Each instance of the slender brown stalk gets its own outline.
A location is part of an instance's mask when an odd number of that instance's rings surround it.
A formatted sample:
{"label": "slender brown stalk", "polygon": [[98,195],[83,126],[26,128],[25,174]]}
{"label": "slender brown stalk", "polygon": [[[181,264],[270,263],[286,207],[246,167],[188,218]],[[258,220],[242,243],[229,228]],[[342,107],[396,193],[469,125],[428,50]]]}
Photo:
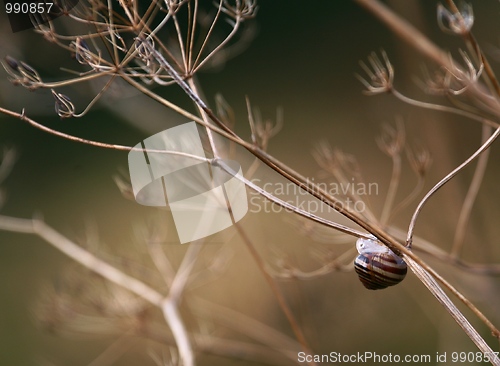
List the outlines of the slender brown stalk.
{"label": "slender brown stalk", "polygon": [[[266,281],[271,288],[278,301],[280,307],[283,311],[297,339],[302,346],[304,351],[308,354],[313,354],[313,353],[304,335],[300,326],[296,320],[293,313],[276,283],[267,270],[265,264],[251,241],[244,230],[236,222],[235,227],[238,232],[245,243],[254,260],[257,264]],[[313,365],[318,365],[313,360],[307,363]]]}
{"label": "slender brown stalk", "polygon": [[[395,35],[401,38],[417,50],[438,64],[448,70],[461,70],[461,67],[451,58],[449,54],[443,51],[431,41],[416,28],[393,12],[392,10],[377,0],[353,0],[365,8],[377,17],[393,31]],[[483,86],[477,83],[469,83],[467,91],[473,96],[484,103],[496,116],[500,116],[500,104],[498,100],[490,98]]]}
{"label": "slender brown stalk", "polygon": [[483,339],[476,330],[443,291],[436,282],[434,278],[419,265],[410,258],[405,258],[405,261],[408,265],[418,276],[421,281],[446,309],[453,318],[481,351],[487,355],[491,355],[490,363],[497,366],[500,365],[500,358],[494,357],[495,353]]}
{"label": "slender brown stalk", "polygon": [[[487,168],[489,158],[490,150],[488,149],[479,157],[474,173],[473,177],[468,190],[458,219],[452,248],[449,254],[453,257],[458,258],[463,247],[467,227],[475,200],[477,196]],[[484,125],[482,129],[482,138],[481,143],[485,143],[487,139],[491,136],[492,130],[490,126]]]}

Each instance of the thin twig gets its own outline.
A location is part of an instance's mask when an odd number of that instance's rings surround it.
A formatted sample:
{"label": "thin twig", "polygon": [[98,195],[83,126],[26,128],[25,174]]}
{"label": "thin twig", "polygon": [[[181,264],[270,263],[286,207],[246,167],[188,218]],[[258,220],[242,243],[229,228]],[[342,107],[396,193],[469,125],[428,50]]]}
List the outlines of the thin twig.
{"label": "thin twig", "polygon": [[[282,309],[297,339],[302,346],[303,350],[308,354],[312,354],[312,351],[304,335],[300,326],[295,318],[292,311],[275,281],[267,271],[266,266],[256,249],[241,226],[237,223],[235,223],[235,227],[245,243],[254,260],[257,264],[266,281],[271,288],[277,299],[281,309]],[[316,361],[308,361],[308,365],[317,365]]]}
{"label": "thin twig", "polygon": [[103,277],[109,281],[126,289],[139,296],[162,310],[173,334],[185,366],[194,366],[194,356],[186,330],[178,311],[177,306],[191,268],[194,262],[193,257],[199,249],[198,245],[191,245],[178,273],[171,288],[171,293],[167,298],[143,282],[121,271],[69,240],[39,219],[24,219],[14,218],[1,215],[0,220],[0,229],[10,231],[29,233],[37,235],[57,249],[78,263]]}
{"label": "thin twig", "polygon": [[[488,148],[479,158],[467,193],[457,222],[455,234],[452,247],[450,253],[454,257],[459,257],[464,242],[467,225],[469,221],[473,205],[475,201],[485,174],[489,158],[490,151]],[[482,137],[481,143],[484,143],[491,135],[492,130],[490,126],[484,125],[482,129]]]}
{"label": "thin twig", "polygon": [[480,116],[471,112],[448,106],[441,105],[437,104],[424,102],[417,100],[411,98],[404,95],[397,90],[393,88],[390,93],[400,100],[406,103],[420,108],[439,111],[453,114],[465,117],[478,122],[482,124],[490,126],[496,128],[500,126],[498,123],[482,116]]}
{"label": "thin twig", "polygon": [[201,248],[201,243],[195,242],[190,244],[179,269],[170,287],[169,295],[162,301],[161,308],[165,318],[172,332],[181,357],[185,366],[195,366],[195,361],[194,353],[190,339],[178,308],[182,295],[197,258],[197,256]]}
{"label": "thin twig", "polygon": [[[461,68],[447,53],[443,51],[424,35],[415,27],[405,20],[400,17],[384,4],[376,0],[353,0],[365,8],[380,19],[385,24],[398,36],[411,45],[420,52],[448,70],[461,70]],[[497,99],[491,98],[483,86],[478,83],[469,83],[467,91],[477,99],[482,101],[496,116],[500,116],[500,104]]]}
{"label": "thin twig", "polygon": [[403,258],[412,271],[417,275],[422,282],[427,288],[446,309],[464,331],[484,354],[490,356],[490,362],[496,366],[500,365],[500,359],[493,351],[469,322],[458,309],[455,305],[438,285],[433,277],[411,258],[404,256]]}
{"label": "thin twig", "polygon": [[480,147],[480,148],[466,160],[456,168],[437,183],[424,197],[420,202],[415,210],[409,225],[406,242],[407,247],[411,247],[412,239],[417,219],[423,207],[427,202],[432,195],[449,181],[456,175],[460,172],[475,159],[486,150],[487,150],[500,134],[500,127],[495,130],[495,131]]}

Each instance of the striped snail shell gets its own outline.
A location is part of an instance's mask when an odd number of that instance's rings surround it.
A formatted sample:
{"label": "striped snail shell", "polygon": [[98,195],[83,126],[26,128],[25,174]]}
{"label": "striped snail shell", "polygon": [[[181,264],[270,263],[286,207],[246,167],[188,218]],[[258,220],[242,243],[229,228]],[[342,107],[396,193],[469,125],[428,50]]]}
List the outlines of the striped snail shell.
{"label": "striped snail shell", "polygon": [[372,290],[383,289],[397,284],[405,278],[407,271],[406,263],[398,256],[388,248],[380,243],[375,239],[371,239],[359,238],[356,243],[356,247],[359,253],[354,262],[354,267],[362,284],[368,289]]}

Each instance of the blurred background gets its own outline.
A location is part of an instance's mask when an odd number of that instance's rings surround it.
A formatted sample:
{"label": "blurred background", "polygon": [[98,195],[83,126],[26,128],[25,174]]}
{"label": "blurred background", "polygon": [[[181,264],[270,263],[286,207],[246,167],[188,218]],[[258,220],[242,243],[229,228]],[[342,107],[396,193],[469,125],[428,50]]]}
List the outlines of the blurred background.
{"label": "blurred background", "polygon": [[[245,101],[246,95],[265,119],[275,119],[278,106],[284,110],[284,128],[270,143],[269,152],[306,177],[322,180],[311,152],[321,140],[356,157],[366,180],[378,184],[378,193],[369,197],[375,213],[380,214],[391,175],[391,160],[379,150],[375,141],[382,123],[394,123],[397,117],[404,119],[408,143],[419,142],[428,148],[434,159],[425,184],[427,189],[464,160],[480,145],[481,125],[464,119],[407,106],[389,95],[365,96],[355,74],[363,74],[359,61],[384,48],[395,68],[395,86],[403,93],[419,100],[440,100],[425,94],[413,80],[421,75],[421,65],[432,65],[352,1],[305,2],[278,0],[260,2],[257,17],[252,22],[255,37],[243,52],[216,69],[197,75],[207,101],[213,105],[215,94],[220,92],[235,111],[237,133],[250,139]],[[41,215],[47,223],[66,236],[110,258],[120,265],[136,262],[147,264],[147,251],[136,236],[140,228],[158,222],[158,212],[123,198],[112,177],[119,175],[128,176],[127,153],[74,143],[43,132],[15,119],[0,114],[0,145],[15,147],[19,161],[1,188],[8,197],[1,214],[26,218]],[[100,282],[40,239],[29,235],[0,232],[0,365],[89,365],[128,330],[127,326],[103,323],[97,316],[87,320],[78,316],[82,293],[77,290],[83,277]],[[344,354],[369,351],[384,354],[435,354],[439,352],[476,352],[476,348],[411,272],[402,284],[383,291],[367,291],[353,272],[333,272],[306,280],[277,281],[315,353],[337,352]],[[202,250],[197,266],[208,267],[219,256],[226,260],[207,281],[194,281],[182,306],[190,326],[224,338],[250,339],[243,328],[238,332],[206,313],[194,311],[190,298],[202,298],[262,322],[293,338],[293,333],[255,262],[232,228],[213,239]],[[8,82],[6,72],[0,70],[0,106],[19,112],[24,108],[28,116],[56,130],[92,140],[132,146],[148,136],[185,121],[142,96],[118,85],[83,118],[62,120],[54,114],[54,101],[48,90],[27,91]],[[338,242],[333,231],[331,243],[319,243],[299,230],[304,224],[291,213],[249,213],[242,222],[262,257],[272,268],[280,259],[307,272],[322,266],[317,255],[336,256],[354,247],[354,239],[347,243]],[[493,145],[490,163],[469,224],[463,257],[471,262],[496,263],[500,257],[498,245],[498,148]],[[3,10],[0,16],[0,57],[8,55],[27,62],[50,80],[69,77],[59,67],[78,69],[78,64],[68,54],[31,31],[12,33]],[[446,250],[450,249],[459,211],[474,169],[469,167],[430,201],[418,223],[416,234]],[[500,324],[498,309],[500,279],[495,277],[472,275],[425,255],[425,259],[455,285],[496,324]],[[436,2],[429,1],[386,2],[444,49],[455,54],[463,45],[459,39],[442,33],[436,24]],[[473,1],[476,36],[497,70],[499,3]],[[153,339],[142,340],[138,337],[126,347],[117,347],[115,359],[91,365],[155,365],[154,358],[170,350]],[[50,295],[72,289],[74,298],[68,300],[69,325],[51,316]],[[176,234],[171,222],[163,220],[169,241],[163,245],[173,263],[179,264],[187,247],[175,244]],[[198,365],[257,365],[263,362],[233,359],[199,352]],[[94,86],[81,84],[64,90],[78,106],[85,106],[95,94]],[[403,199],[413,188],[416,176],[405,162],[398,200]],[[172,85],[161,94],[194,111],[180,89]],[[487,330],[466,309],[462,309],[494,349],[499,349]],[[260,168],[254,176],[262,182],[284,182],[272,171]],[[406,231],[412,207],[399,214],[392,224]],[[325,228],[313,225],[312,231],[327,239],[329,234]],[[237,150],[244,167],[252,162],[247,153]]]}

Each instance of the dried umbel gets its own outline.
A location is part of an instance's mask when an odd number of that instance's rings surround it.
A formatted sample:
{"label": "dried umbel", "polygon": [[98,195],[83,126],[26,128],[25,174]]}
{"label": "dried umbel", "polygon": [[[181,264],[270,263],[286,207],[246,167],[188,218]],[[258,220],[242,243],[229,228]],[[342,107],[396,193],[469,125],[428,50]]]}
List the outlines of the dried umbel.
{"label": "dried umbel", "polygon": [[382,61],[374,51],[368,58],[368,64],[360,61],[360,65],[366,73],[368,78],[366,79],[357,74],[358,79],[366,88],[364,94],[371,95],[391,92],[393,88],[394,72],[393,67],[388,58],[387,54],[383,51],[381,51]]}
{"label": "dried umbel", "polygon": [[437,15],[438,23],[440,27],[444,32],[452,34],[461,35],[468,34],[470,31],[474,23],[474,19],[473,10],[471,5],[466,3],[462,3],[461,9],[454,9],[451,11],[447,9],[441,4],[438,5]]}
{"label": "dried umbel", "polygon": [[358,257],[355,259],[354,266],[355,270],[358,275],[361,282],[366,288],[372,290],[383,289],[398,284],[405,278],[407,271],[407,265],[403,260],[388,248],[374,240],[370,239],[359,238],[356,243],[356,247],[359,253]]}
{"label": "dried umbel", "polygon": [[16,59],[10,56],[6,56],[2,65],[7,72],[11,78],[10,80],[13,84],[17,85],[21,85],[29,89],[36,89],[42,82],[42,81],[38,73],[34,68],[22,61]]}
{"label": "dried umbel", "polygon": [[75,114],[75,108],[69,97],[63,94],[55,92],[52,88],[52,95],[54,96],[55,100],[55,110],[58,116],[62,118],[69,118],[74,116]]}
{"label": "dried umbel", "polygon": [[86,65],[91,65],[94,63],[98,62],[96,57],[92,53],[86,41],[81,37],[77,37],[75,41],[71,43],[71,46],[74,47],[76,60],[81,64]]}

